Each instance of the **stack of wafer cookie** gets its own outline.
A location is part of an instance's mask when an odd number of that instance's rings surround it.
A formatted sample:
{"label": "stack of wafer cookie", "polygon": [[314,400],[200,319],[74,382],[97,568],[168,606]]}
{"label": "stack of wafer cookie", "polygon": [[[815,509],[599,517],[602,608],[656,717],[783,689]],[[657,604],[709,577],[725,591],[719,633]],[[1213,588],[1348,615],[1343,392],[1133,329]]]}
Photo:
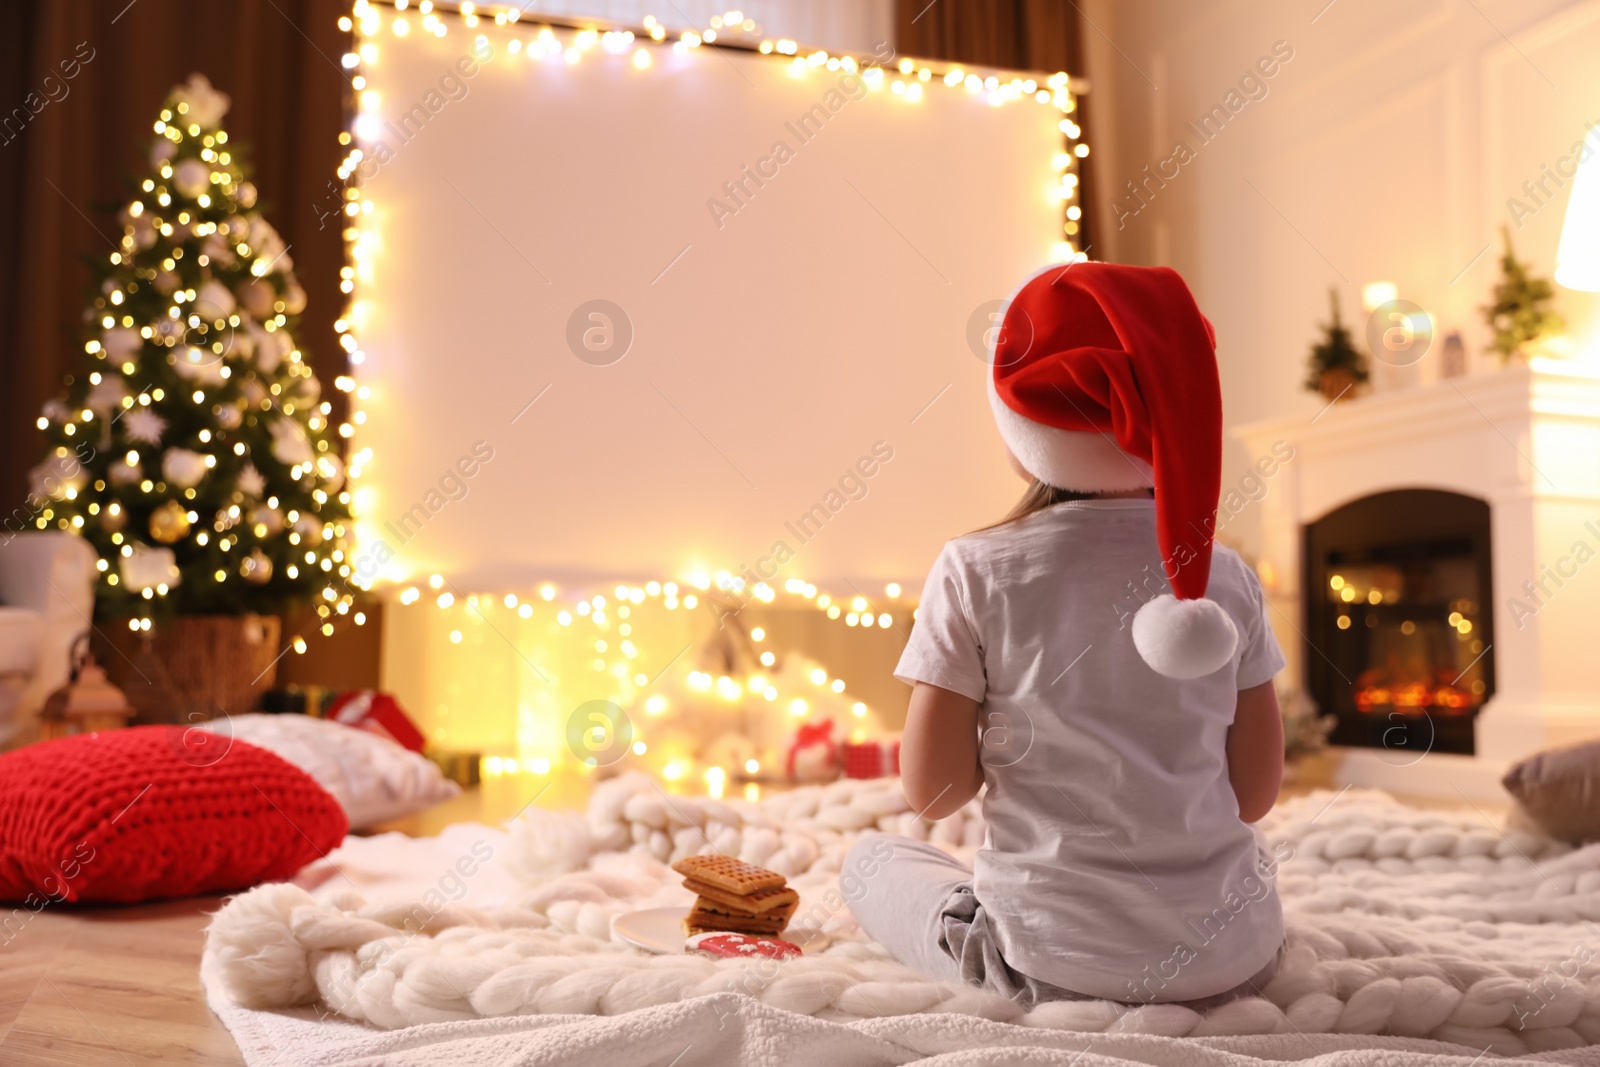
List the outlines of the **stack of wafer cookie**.
{"label": "stack of wafer cookie", "polygon": [[695,904],[683,921],[686,936],[717,931],[770,936],[782,933],[798,905],[798,894],[786,885],[784,875],[722,855],[701,855],[683,859],[672,865],[676,872],[685,876],[684,886],[698,895]]}

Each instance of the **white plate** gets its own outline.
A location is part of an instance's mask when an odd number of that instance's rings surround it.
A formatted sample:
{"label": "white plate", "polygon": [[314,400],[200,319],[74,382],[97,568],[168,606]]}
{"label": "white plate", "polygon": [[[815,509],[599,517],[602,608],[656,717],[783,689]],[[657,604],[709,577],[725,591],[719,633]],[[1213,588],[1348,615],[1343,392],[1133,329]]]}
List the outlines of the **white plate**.
{"label": "white plate", "polygon": [[[634,946],[657,953],[675,954],[684,952],[685,938],[681,924],[690,909],[686,907],[663,907],[630,912],[617,917],[612,924],[613,935]],[[828,935],[818,930],[795,928],[775,936],[798,946],[806,954],[819,951],[829,943]]]}

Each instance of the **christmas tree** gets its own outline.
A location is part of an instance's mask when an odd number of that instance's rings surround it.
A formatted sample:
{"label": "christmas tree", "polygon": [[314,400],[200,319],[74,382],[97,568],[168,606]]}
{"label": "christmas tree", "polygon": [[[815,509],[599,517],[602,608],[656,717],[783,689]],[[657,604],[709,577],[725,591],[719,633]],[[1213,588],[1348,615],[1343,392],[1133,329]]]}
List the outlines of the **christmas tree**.
{"label": "christmas tree", "polygon": [[1369,381],[1368,357],[1357,348],[1348,329],[1343,325],[1337,288],[1330,288],[1331,321],[1323,326],[1324,335],[1321,341],[1312,347],[1305,387],[1331,400],[1347,395],[1354,386]]}
{"label": "christmas tree", "polygon": [[1501,226],[1505,249],[1501,259],[1501,277],[1493,291],[1493,303],[1483,308],[1486,319],[1495,335],[1489,347],[1506,361],[1526,353],[1528,344],[1564,328],[1564,319],[1548,307],[1555,295],[1553,285],[1548,279],[1530,277],[1529,264],[1516,260],[1508,227]]}
{"label": "christmas tree", "polygon": [[100,264],[92,305],[86,310],[85,371],[66,378],[66,395],[47,403],[38,422],[52,448],[32,477],[38,529],[56,527],[82,535],[100,554],[96,616],[147,618],[154,614],[273,612],[316,598],[323,618],[349,611],[348,492],[327,402],[294,333],[307,296],[294,277],[288,248],[256,207],[256,194],[221,123],[230,101],[198,73],[171,92],[155,126],[147,176],[122,214],[120,247]]}

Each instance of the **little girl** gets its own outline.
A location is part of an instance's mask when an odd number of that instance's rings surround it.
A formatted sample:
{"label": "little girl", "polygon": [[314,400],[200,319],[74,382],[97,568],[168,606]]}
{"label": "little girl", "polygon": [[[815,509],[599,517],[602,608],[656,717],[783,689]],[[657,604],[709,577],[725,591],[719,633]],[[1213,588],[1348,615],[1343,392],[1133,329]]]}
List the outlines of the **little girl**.
{"label": "little girl", "polygon": [[1221,404],[1213,334],[1181,278],[1169,269],[1083,263],[1037,273],[1009,301],[992,347],[991,404],[1013,466],[1031,485],[1004,522],[947,543],[926,580],[914,629],[895,676],[914,687],[900,756],[906,797],[921,814],[937,820],[958,810],[984,787],[986,838],[971,870],[933,846],[904,837],[868,837],[851,850],[840,885],[863,929],[907,964],[937,979],[969,982],[1031,1006],[1054,999],[1107,999],[1133,1004],[1174,1001],[1201,1010],[1256,991],[1276,972],[1285,934],[1273,871],[1250,826],[1272,808],[1280,785],[1284,738],[1271,678],[1283,666],[1256,577],[1234,552],[1211,542],[1220,487]]}

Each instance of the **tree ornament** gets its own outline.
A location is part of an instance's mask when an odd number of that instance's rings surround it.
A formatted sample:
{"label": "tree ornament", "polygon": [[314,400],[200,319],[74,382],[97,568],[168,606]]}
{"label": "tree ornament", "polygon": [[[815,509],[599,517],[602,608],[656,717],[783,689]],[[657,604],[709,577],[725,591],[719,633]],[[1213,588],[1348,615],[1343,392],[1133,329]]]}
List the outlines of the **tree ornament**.
{"label": "tree ornament", "polygon": [[285,312],[290,315],[299,315],[305,310],[307,298],[304,288],[296,282],[291,282],[284,293]]}
{"label": "tree ornament", "polygon": [[122,581],[131,592],[138,592],[163,585],[170,588],[180,584],[181,578],[174,552],[166,548],[156,548],[142,544],[134,544],[130,554],[121,557],[119,568]]}
{"label": "tree ornament", "polygon": [[343,484],[345,473],[343,461],[337,456],[325,453],[317,458],[316,463],[317,476],[322,480],[324,490],[329,493],[337,493]]}
{"label": "tree ornament", "polygon": [[1329,294],[1332,316],[1330,322],[1324,325],[1324,338],[1311,349],[1305,387],[1331,401],[1351,398],[1358,386],[1369,381],[1368,357],[1356,347],[1349,331],[1342,321],[1337,289],[1330,287]]}
{"label": "tree ornament", "polygon": [[108,478],[112,485],[121,486],[140,482],[144,478],[142,466],[137,463],[129,463],[124,459],[117,459],[110,464],[108,470]]}
{"label": "tree ornament", "polygon": [[240,492],[251,498],[261,498],[265,491],[266,483],[265,478],[253,463],[247,462],[244,467],[239,473],[236,484]]}
{"label": "tree ornament", "polygon": [[197,72],[192,74],[187,81],[173,90],[171,95],[182,123],[192,123],[201,127],[202,131],[215,130],[230,107],[231,101],[227,95],[215,89],[204,75]]}
{"label": "tree ornament", "polygon": [[273,569],[272,561],[260,548],[256,548],[240,563],[239,572],[246,582],[256,585],[263,585],[271,580]]}
{"label": "tree ornament", "polygon": [[238,407],[231,405],[221,405],[214,412],[217,423],[221,428],[229,430],[238,428],[242,423],[242,412]]}
{"label": "tree ornament", "polygon": [[254,343],[255,356],[258,369],[265,374],[274,374],[282,365],[284,359],[292,349],[292,341],[288,333],[281,329],[269,331],[252,321],[248,331]]}
{"label": "tree ornament", "polygon": [[241,307],[240,325],[229,330],[227,343],[226,354],[247,361],[253,360],[255,349],[255,339],[248,328],[254,324],[247,313]]}
{"label": "tree ornament", "polygon": [[323,523],[309,516],[302,515],[293,522],[293,531],[299,535],[303,544],[312,548],[319,546],[324,540],[324,530]]}
{"label": "tree ornament", "polygon": [[88,471],[71,451],[58,447],[52,455],[29,471],[29,487],[31,496],[57,500],[66,499],[69,493],[74,495],[88,483],[89,478]]}
{"label": "tree ornament", "polygon": [[186,348],[179,354],[171,358],[172,366],[187,383],[208,386],[220,386],[226,379],[222,356],[210,350],[192,346]]}
{"label": "tree ornament", "polygon": [[233,292],[225,285],[214,279],[206,282],[199,288],[193,307],[202,320],[209,322],[227,318],[237,306]]}
{"label": "tree ornament", "polygon": [[1508,227],[1501,226],[1504,248],[1501,260],[1501,277],[1492,291],[1493,302],[1481,308],[1495,336],[1488,348],[1508,363],[1514,358],[1527,358],[1536,342],[1565,328],[1565,319],[1548,307],[1556,295],[1549,279],[1532,277],[1529,264],[1516,260]]}
{"label": "tree ornament", "polygon": [[201,160],[191,158],[181,161],[174,169],[173,184],[177,191],[186,198],[194,199],[206,191],[210,183],[210,170]]}
{"label": "tree ornament", "polygon": [[193,488],[203,480],[208,470],[205,456],[198,452],[184,448],[169,448],[163,455],[161,464],[162,476],[166,482],[180,489]]}
{"label": "tree ornament", "polygon": [[129,327],[118,326],[105,330],[101,337],[101,346],[109,358],[119,363],[140,352],[145,342],[138,331]]}
{"label": "tree ornament", "polygon": [[236,200],[239,206],[246,209],[254,207],[257,199],[257,190],[253,183],[246,181],[239,184],[236,195]]}
{"label": "tree ornament", "polygon": [[157,233],[153,222],[148,214],[142,214],[134,219],[131,228],[136,245],[141,250],[147,250],[156,243]]}
{"label": "tree ornament", "polygon": [[286,245],[277,231],[263,216],[257,215],[250,222],[249,245],[257,258],[252,271],[259,276],[272,272],[286,272],[292,268],[292,260],[287,254]]}
{"label": "tree ornament", "polygon": [[201,253],[205,255],[212,266],[220,270],[226,270],[236,265],[238,260],[231,244],[219,233],[212,233],[201,241]]}
{"label": "tree ornament", "polygon": [[167,426],[166,421],[147,406],[135,406],[119,421],[125,436],[130,440],[152,445],[159,444]]}
{"label": "tree ornament", "polygon": [[158,171],[163,163],[170,161],[178,150],[175,143],[163,137],[158,139],[153,143],[149,155],[149,160],[151,168]]}
{"label": "tree ornament", "polygon": [[276,291],[271,284],[263,279],[253,277],[240,284],[237,294],[240,305],[252,316],[257,319],[266,319],[274,313],[274,304],[277,298]]}
{"label": "tree ornament", "polygon": [[100,381],[93,384],[86,399],[86,405],[103,418],[114,409],[120,407],[123,401],[128,395],[126,384],[118,374],[105,374]]}
{"label": "tree ornament", "polygon": [[317,402],[320,396],[320,382],[314,377],[305,376],[295,379],[290,388],[291,395],[298,400],[307,404],[313,404]]}
{"label": "tree ornament", "polygon": [[253,533],[259,538],[273,537],[283,531],[285,525],[283,515],[279,509],[264,504],[253,509],[250,513],[250,521]]}
{"label": "tree ornament", "polygon": [[183,505],[174,500],[169,500],[152,510],[148,524],[150,535],[158,542],[169,545],[177,542],[187,535],[191,527],[187,512]]}
{"label": "tree ornament", "polygon": [[310,464],[314,456],[313,447],[300,423],[287,417],[279,417],[272,420],[269,429],[273,441],[271,451],[274,458],[288,466],[297,466]]}

